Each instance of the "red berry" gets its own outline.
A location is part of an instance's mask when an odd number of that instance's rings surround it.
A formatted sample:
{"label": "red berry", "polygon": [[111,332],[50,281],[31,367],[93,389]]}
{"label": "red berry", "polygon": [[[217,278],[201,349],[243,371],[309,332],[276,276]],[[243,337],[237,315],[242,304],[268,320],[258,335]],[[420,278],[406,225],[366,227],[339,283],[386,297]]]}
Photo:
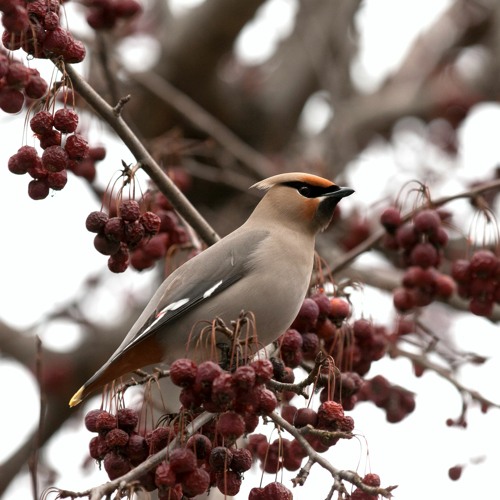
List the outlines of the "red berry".
{"label": "red berry", "polygon": [[95,233],[104,232],[104,227],[109,218],[108,214],[104,212],[100,211],[93,211],[87,216],[86,223],[86,229],[90,232]]}
{"label": "red berry", "polygon": [[40,146],[42,149],[46,149],[52,146],[61,146],[61,133],[56,130],[51,130],[40,135],[39,134]]}
{"label": "red berry", "polygon": [[86,428],[91,432],[98,432],[97,425],[96,426],[97,418],[103,410],[95,409],[96,410],[91,410],[85,415],[84,422]]}
{"label": "red berry", "polygon": [[436,210],[428,209],[424,209],[416,214],[413,218],[413,221],[415,229],[419,234],[435,234],[441,224],[441,218]]}
{"label": "red berry", "polygon": [[42,163],[45,169],[50,172],[60,172],[66,168],[69,159],[67,153],[62,147],[57,145],[52,145],[54,146],[47,147],[44,151],[41,158],[42,159]]}
{"label": "red berry", "polygon": [[103,462],[104,463],[104,467],[110,479],[113,480],[125,474],[131,470],[131,465],[129,461],[125,458],[119,454],[113,451],[109,451],[106,455]]}
{"label": "red berry", "polygon": [[110,256],[118,251],[120,247],[120,242],[112,241],[108,239],[102,234],[99,233],[95,236],[94,241],[94,246],[99,253]]}
{"label": "red berry", "polygon": [[459,259],[453,262],[451,274],[453,278],[457,283],[461,284],[465,284],[470,281],[471,275],[470,262],[465,259]]}
{"label": "red berry", "polygon": [[293,498],[292,492],[282,484],[278,482],[273,482],[265,486],[263,490],[262,497],[263,500],[292,500]]}
{"label": "red berry", "polygon": [[483,300],[472,298],[469,304],[469,310],[475,315],[487,317],[491,315],[493,311],[494,303],[492,300]]}
{"label": "red berry", "polygon": [[140,221],[144,227],[145,231],[147,235],[156,235],[159,231],[161,220],[159,216],[152,212],[148,211],[141,215]]}
{"label": "red berry", "polygon": [[231,411],[227,411],[219,416],[216,427],[217,432],[224,438],[230,440],[228,441],[234,442],[238,438],[244,434],[245,430],[245,422],[242,416],[235,412]]}
{"label": "red berry", "polygon": [[173,431],[168,427],[158,427],[151,431],[146,434],[145,439],[147,445],[149,449],[150,454],[153,454],[165,448],[175,436],[173,435]]}
{"label": "red berry", "polygon": [[175,485],[177,481],[176,479],[176,475],[172,469],[171,470],[170,464],[165,463],[161,463],[155,470],[155,484],[159,487],[166,486],[170,487]]}
{"label": "red berry", "polygon": [[136,411],[130,408],[122,408],[117,411],[116,417],[117,416],[118,427],[123,430],[130,432],[134,430],[137,425],[139,421],[139,417]]}
{"label": "red berry", "polygon": [[217,446],[212,449],[209,458],[209,463],[211,467],[215,472],[227,470],[232,460],[232,451],[224,446]]}
{"label": "red berry", "polygon": [[246,471],[250,469],[252,464],[252,455],[250,450],[243,448],[233,450],[233,455],[232,460],[230,466],[233,471],[241,473]]}
{"label": "red berry", "polygon": [[296,330],[290,328],[281,336],[280,341],[280,347],[282,351],[290,351],[294,352],[300,350],[302,346],[302,342],[303,342],[301,334]]}
{"label": "red berry", "polygon": [[195,470],[186,474],[182,475],[182,483],[181,483],[183,494],[189,497],[194,497],[202,494],[208,490],[210,486],[210,474],[205,470],[200,468],[196,468]]}
{"label": "red berry", "polygon": [[211,361],[206,361],[199,364],[196,376],[195,386],[198,391],[210,394],[212,387],[213,380],[217,377],[222,373],[222,368],[217,364]]}
{"label": "red berry", "polygon": [[221,472],[216,475],[216,484],[219,489],[224,495],[231,496],[235,496],[239,492],[241,485],[242,479],[240,474],[230,470],[228,471]]}
{"label": "red berry", "polygon": [[273,376],[274,371],[271,361],[264,359],[259,359],[252,362],[250,366],[254,369],[256,377],[256,384],[263,384],[269,381]]}
{"label": "red berry", "polygon": [[461,476],[463,470],[463,466],[459,465],[457,465],[452,467],[448,470],[448,472],[449,478],[455,481],[456,480],[458,480]]}
{"label": "red berry", "polygon": [[125,225],[125,234],[124,241],[130,249],[136,248],[143,239],[145,235],[145,231],[143,225],[138,221],[130,222]]}
{"label": "red berry", "polygon": [[59,172],[49,172],[47,178],[47,182],[50,189],[57,190],[62,190],[67,182],[67,170],[63,170]]}
{"label": "red berry", "polygon": [[157,260],[165,256],[167,249],[169,241],[169,236],[165,233],[159,233],[149,238],[142,248],[142,249],[146,255],[155,260]]}
{"label": "red berry", "polygon": [[28,194],[31,199],[38,200],[43,199],[47,197],[49,193],[49,187],[46,179],[31,180],[28,186]]}
{"label": "red berry", "polygon": [[387,207],[382,213],[380,217],[380,221],[388,233],[393,234],[396,230],[402,223],[401,214],[399,209],[395,207]]}
{"label": "red berry", "polygon": [[336,428],[341,420],[344,418],[344,412],[343,408],[341,404],[334,401],[325,401],[319,406],[318,411],[318,425],[327,428],[327,429]]}
{"label": "red berry", "polygon": [[177,448],[172,451],[169,456],[169,461],[170,467],[176,475],[185,473],[190,472],[196,469],[196,458],[194,454],[190,449],[182,448]]}
{"label": "red berry", "polygon": [[116,428],[110,430],[105,437],[106,443],[110,448],[117,447],[124,447],[128,443],[129,437],[128,433],[121,429]]}
{"label": "red berry", "polygon": [[298,314],[296,318],[292,324],[290,328],[298,330],[300,332],[305,332],[309,331],[315,327],[319,314],[320,310],[318,305],[313,299],[309,298],[305,298],[301,306]]}
{"label": "red berry", "polygon": [[87,141],[79,134],[72,134],[67,137],[64,147],[70,159],[74,159],[81,160],[87,156],[89,149]]}
{"label": "red berry", "polygon": [[255,370],[250,365],[244,365],[237,368],[232,375],[234,385],[237,390],[249,391],[253,388],[255,384],[256,378]]}
{"label": "red berry", "polygon": [[58,56],[62,55],[69,43],[72,38],[71,34],[65,29],[59,26],[55,30],[47,31],[45,39],[43,44],[44,52],[49,56],[54,55]]}
{"label": "red berry", "polygon": [[380,478],[377,474],[371,473],[365,475],[362,481],[366,485],[375,487],[379,487],[381,483]]}
{"label": "red berry", "polygon": [[[107,261],[108,269],[112,272],[117,274],[125,272],[128,268],[129,262],[128,258],[121,257],[119,250],[118,252],[110,256]],[[126,255],[128,256],[128,252]]]}
{"label": "red berry", "polygon": [[134,200],[126,200],[121,203],[118,211],[123,220],[127,222],[133,222],[137,221],[140,217],[141,213],[140,212],[140,207],[138,202]]}
{"label": "red berry", "polygon": [[212,443],[208,437],[200,433],[196,433],[191,436],[188,440],[186,444],[186,448],[191,449],[194,453],[198,461],[199,460],[203,460],[208,457],[212,449]]}
{"label": "red berry", "polygon": [[330,300],[331,308],[331,312],[329,317],[334,323],[343,321],[349,316],[350,312],[350,306],[348,302],[341,298],[335,297]]}
{"label": "red berry", "polygon": [[101,411],[96,417],[96,421],[95,426],[98,432],[104,432],[108,431],[117,427],[117,420],[116,416],[106,411]]}
{"label": "red berry", "polygon": [[319,318],[323,319],[331,314],[331,305],[329,297],[323,293],[318,293],[310,297],[315,301],[319,308]]}
{"label": "red berry", "polygon": [[170,369],[170,377],[173,383],[178,386],[183,387],[187,387],[193,385],[196,379],[197,371],[197,366],[195,362],[190,359],[177,359],[171,364]]}
{"label": "red berry", "polygon": [[435,282],[436,286],[436,293],[439,297],[447,299],[452,296],[455,291],[456,286],[454,280],[449,276],[443,274],[439,274],[436,278]]}
{"label": "red berry", "polygon": [[125,236],[125,225],[121,217],[111,217],[106,221],[104,228],[104,234],[109,241],[114,242],[120,242],[124,240]]}
{"label": "red berry", "polygon": [[293,421],[293,425],[298,428],[304,427],[308,425],[315,427],[318,421],[318,414],[314,409],[310,408],[299,408],[296,413]]}
{"label": "red berry", "polygon": [[439,261],[439,257],[438,253],[436,249],[432,244],[428,243],[418,243],[412,250],[410,254],[410,261],[412,265],[419,266],[423,268],[434,267],[438,265]]}
{"label": "red berry", "polygon": [[492,275],[496,271],[498,259],[492,251],[486,250],[477,250],[473,255],[470,260],[470,271],[474,274],[478,275],[482,277],[487,277]]}
{"label": "red berry", "polygon": [[394,290],[393,295],[393,303],[396,309],[401,312],[406,312],[410,310],[416,306],[415,298],[412,292],[406,288],[401,287]]}
{"label": "red berry", "polygon": [[23,93],[18,90],[13,88],[8,88],[6,87],[0,90],[0,109],[7,113],[13,114],[17,113],[22,109],[24,102],[25,97]]}
{"label": "red berry", "polygon": [[396,232],[396,239],[400,247],[406,249],[410,249],[415,246],[418,240],[417,234],[413,225],[413,224],[406,223],[398,228]]}
{"label": "red berry", "polygon": [[86,53],[85,45],[79,40],[75,40],[75,39],[71,37],[68,44],[65,46],[63,51],[61,55],[64,59],[66,63],[75,64],[80,62],[84,60]]}
{"label": "red berry", "polygon": [[271,413],[275,410],[278,405],[277,399],[275,394],[270,390],[266,388],[260,388],[254,391],[257,397],[256,404],[256,414],[267,414]]}
{"label": "red berry", "polygon": [[71,109],[65,108],[56,111],[54,115],[54,127],[58,130],[63,133],[73,133],[77,129],[78,123],[78,116],[76,112]]}
{"label": "red berry", "polygon": [[8,71],[6,75],[6,81],[7,85],[13,88],[22,89],[26,86],[29,80],[31,75],[29,69],[20,62],[13,61],[9,64]]}

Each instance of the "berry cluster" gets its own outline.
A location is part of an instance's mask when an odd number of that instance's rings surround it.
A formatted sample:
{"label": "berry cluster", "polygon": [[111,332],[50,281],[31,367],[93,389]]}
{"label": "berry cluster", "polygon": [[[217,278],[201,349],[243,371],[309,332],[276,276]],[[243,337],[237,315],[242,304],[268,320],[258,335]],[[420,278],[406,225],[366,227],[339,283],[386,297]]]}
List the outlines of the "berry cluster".
{"label": "berry cluster", "polygon": [[160,227],[161,219],[154,213],[149,211],[142,213],[139,203],[134,200],[124,200],[119,204],[117,216],[109,216],[105,211],[95,211],[90,213],[86,220],[86,227],[89,232],[96,233],[94,240],[94,246],[98,252],[109,257],[108,262],[108,267],[112,272],[119,273],[124,272],[128,267],[130,260],[130,252],[137,248],[145,240],[150,240],[157,235]]}
{"label": "berry cluster", "polygon": [[82,3],[88,8],[88,12],[86,18],[88,24],[95,30],[108,30],[114,28],[117,23],[120,19],[129,19],[141,12],[141,5],[135,0],[101,0],[97,2],[94,0],[84,0]]}
{"label": "berry cluster", "polygon": [[40,99],[47,93],[48,85],[36,69],[26,67],[22,62],[16,61],[6,55],[8,54],[0,48],[0,109],[7,113],[18,113],[22,108],[26,98],[33,99]]}
{"label": "berry cluster", "polygon": [[21,48],[32,57],[43,58],[60,57],[67,63],[78,63],[84,60],[86,52],[82,42],[74,39],[71,33],[60,26],[60,0],[37,0],[33,1],[17,0],[5,0],[0,3],[0,8],[3,13],[2,18],[2,23],[5,29],[2,35],[2,43],[8,49],[14,51]]}
{"label": "berry cluster", "polygon": [[437,270],[441,262],[442,252],[448,241],[448,236],[446,231],[443,227],[440,213],[433,209],[423,209],[416,213],[410,221],[403,223],[400,211],[395,207],[388,207],[381,213],[380,220],[386,231],[384,246],[389,249],[400,251],[403,265],[408,268],[403,277],[402,287],[398,288],[394,291],[393,299],[396,309],[401,312],[407,312],[415,308],[428,305],[436,298],[448,299],[453,293],[455,288],[452,279]]}
{"label": "berry cluster", "polygon": [[[84,171],[79,171],[79,166],[89,155],[90,150],[86,140],[80,135],[75,133],[78,123],[78,116],[75,111],[67,108],[56,110],[54,115],[44,110],[37,112],[30,120],[31,129],[39,140],[43,153],[40,157],[35,147],[29,146],[22,146],[17,153],[9,158],[8,167],[11,172],[18,175],[29,174],[33,179],[28,186],[28,193],[31,198],[37,200],[43,199],[48,196],[50,189],[61,190],[67,183],[67,169],[77,174]],[[102,158],[101,148],[93,148],[93,154],[97,151]],[[67,134],[63,145],[63,134]]]}
{"label": "berry cluster", "polygon": [[387,422],[396,423],[402,420],[409,414],[413,412],[415,408],[415,401],[414,394],[400,386],[392,385],[386,378],[381,375],[377,375],[363,384],[358,393],[358,401],[372,401],[376,406],[385,410]]}
{"label": "berry cluster", "polygon": [[233,373],[226,372],[217,364],[211,361],[206,361],[197,365],[194,361],[187,359],[179,359],[172,364],[170,370],[170,378],[174,384],[182,387],[179,399],[185,409],[190,410],[202,408],[206,411],[215,413],[220,412],[228,412],[228,417],[222,423],[218,422],[217,431],[227,441],[233,441],[245,433],[253,432],[258,422],[258,416],[268,414],[275,410],[278,403],[275,394],[264,386],[274,376],[274,369],[271,361],[263,359],[256,360],[247,365],[238,366]]}
{"label": "berry cluster", "polygon": [[293,368],[297,366],[304,360],[313,361],[321,348],[321,341],[327,341],[338,335],[338,329],[350,314],[350,307],[347,301],[338,297],[330,298],[325,293],[317,293],[311,297],[305,298],[298,314],[288,331],[279,339],[282,358],[286,365]]}
{"label": "berry cluster", "polygon": [[189,240],[188,234],[174,211],[172,206],[165,196],[160,193],[146,196],[145,204],[149,210],[157,215],[160,221],[160,226],[156,235],[148,239],[143,239],[131,253],[131,264],[133,268],[139,271],[152,267],[156,261],[166,256],[168,249],[174,245],[181,245],[186,244]]}
{"label": "berry cluster", "polygon": [[469,300],[469,310],[474,314],[481,316],[490,316],[493,311],[494,304],[500,304],[500,259],[491,251],[482,249],[475,252],[470,259],[458,259],[453,263],[451,274],[458,286],[458,294],[463,298]]}

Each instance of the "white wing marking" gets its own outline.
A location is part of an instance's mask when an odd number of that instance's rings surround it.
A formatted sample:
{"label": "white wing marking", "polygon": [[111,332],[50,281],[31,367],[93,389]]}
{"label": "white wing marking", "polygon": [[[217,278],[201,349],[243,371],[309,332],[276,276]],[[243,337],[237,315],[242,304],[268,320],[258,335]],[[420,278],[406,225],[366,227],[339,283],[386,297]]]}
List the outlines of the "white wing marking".
{"label": "white wing marking", "polygon": [[188,298],[183,299],[179,300],[168,305],[160,311],[157,314],[154,321],[141,333],[137,339],[143,336],[154,327],[155,324],[169,311],[174,311],[182,306],[191,300]]}
{"label": "white wing marking", "polygon": [[204,299],[210,297],[215,290],[223,283],[223,280],[220,280],[220,281],[206,291],[203,295],[203,297]]}

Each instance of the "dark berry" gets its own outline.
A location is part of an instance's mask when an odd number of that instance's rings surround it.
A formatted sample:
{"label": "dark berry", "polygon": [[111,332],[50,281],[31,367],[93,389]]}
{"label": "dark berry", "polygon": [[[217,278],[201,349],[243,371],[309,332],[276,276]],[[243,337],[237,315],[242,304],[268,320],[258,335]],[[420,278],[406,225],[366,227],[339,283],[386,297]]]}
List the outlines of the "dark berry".
{"label": "dark berry", "polygon": [[86,223],[86,229],[90,232],[95,233],[99,233],[104,231],[104,227],[109,218],[108,214],[104,212],[100,211],[93,211],[87,216]]}
{"label": "dark berry", "polygon": [[56,111],[54,115],[54,127],[58,130],[63,133],[73,133],[77,129],[78,123],[78,116],[76,112],[71,109],[65,108]]}

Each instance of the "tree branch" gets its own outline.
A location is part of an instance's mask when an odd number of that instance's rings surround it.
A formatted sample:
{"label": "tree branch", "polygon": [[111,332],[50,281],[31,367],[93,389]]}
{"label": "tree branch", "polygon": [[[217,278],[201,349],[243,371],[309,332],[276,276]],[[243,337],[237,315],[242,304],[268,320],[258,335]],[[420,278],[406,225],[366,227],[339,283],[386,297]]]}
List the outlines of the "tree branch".
{"label": "tree branch", "polygon": [[118,135],[134,156],[137,161],[164,195],[168,198],[175,209],[197,232],[206,244],[211,245],[219,239],[215,232],[184,195],[163,171],[137,137],[119,114],[115,113],[114,108],[101,98],[94,90],[78,73],[71,65],[62,66],[58,60],[53,63],[64,73],[68,75],[74,88],[81,96],[103,119]]}

